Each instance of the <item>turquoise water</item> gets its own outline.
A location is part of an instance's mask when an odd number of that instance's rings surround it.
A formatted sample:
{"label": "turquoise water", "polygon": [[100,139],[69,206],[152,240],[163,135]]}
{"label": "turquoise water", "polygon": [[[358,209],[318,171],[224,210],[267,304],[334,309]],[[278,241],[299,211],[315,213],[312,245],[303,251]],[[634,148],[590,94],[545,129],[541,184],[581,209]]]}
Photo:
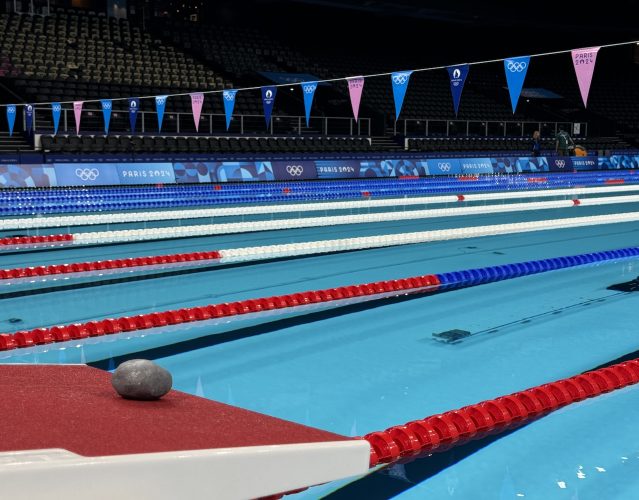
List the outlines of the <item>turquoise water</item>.
{"label": "turquoise water", "polygon": [[[176,389],[347,435],[355,436],[585,371],[639,349],[637,295],[606,290],[606,286],[638,277],[638,259],[552,272],[402,301],[389,301],[287,319],[201,327],[204,340],[184,342],[162,349],[152,336],[129,340],[113,337],[60,352],[61,343],[47,353],[11,352],[3,361],[94,361],[105,368],[120,361],[111,357],[133,349],[135,357],[151,357],[172,372]],[[39,287],[39,293],[7,295],[7,289],[0,290],[0,327],[4,332],[280,294],[619,248],[639,245],[639,223],[628,223],[459,240],[207,269],[200,272],[58,290]],[[372,474],[357,481],[326,485],[301,493],[301,497],[386,498],[520,498],[616,498],[639,496],[636,480],[637,447],[633,445],[630,413],[639,390],[631,388],[565,409],[466,454],[450,452]],[[0,255],[0,268],[324,239],[634,211],[638,207],[627,204],[532,212],[435,219],[280,231],[5,255]],[[431,334],[452,329],[464,329],[475,335],[454,346],[435,342]],[[581,464],[586,478],[577,476]],[[180,341],[180,330],[170,338]]]}

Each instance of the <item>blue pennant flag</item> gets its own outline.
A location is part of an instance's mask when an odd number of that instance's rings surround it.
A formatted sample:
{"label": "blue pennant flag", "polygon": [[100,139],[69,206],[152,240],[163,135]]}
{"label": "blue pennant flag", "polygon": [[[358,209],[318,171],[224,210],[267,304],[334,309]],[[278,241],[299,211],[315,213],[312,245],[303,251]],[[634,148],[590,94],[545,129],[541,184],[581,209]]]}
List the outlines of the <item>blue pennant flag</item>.
{"label": "blue pennant flag", "polygon": [[28,104],[26,105],[25,106],[25,126],[27,134],[30,135],[33,131],[33,119],[34,109],[32,104]]}
{"label": "blue pennant flag", "polygon": [[9,135],[12,136],[14,127],[17,109],[15,105],[9,105],[6,109],[7,118],[9,130]]}
{"label": "blue pennant flag", "polygon": [[134,133],[136,124],[138,110],[139,110],[140,101],[139,98],[129,98],[129,113],[130,129],[131,133]]}
{"label": "blue pennant flag", "polygon": [[412,71],[403,71],[401,72],[392,72],[391,77],[395,106],[396,116],[396,120],[398,119],[401,112],[402,107],[404,99],[407,89],[409,81]]}
{"label": "blue pennant flag", "polygon": [[100,101],[102,109],[104,122],[104,126],[105,134],[108,134],[109,127],[112,109],[112,100],[108,99],[104,99]]}
{"label": "blue pennant flag", "polygon": [[504,60],[504,65],[508,88],[510,95],[511,102],[513,113],[514,114],[517,106],[518,100],[520,96],[530,61],[530,56],[521,56],[523,57],[512,58]]}
{"label": "blue pennant flag", "polygon": [[61,104],[58,102],[54,102],[51,104],[54,130],[54,135],[57,135],[61,113]]}
{"label": "blue pennant flag", "polygon": [[466,64],[462,65],[452,66],[447,68],[450,80],[450,84],[454,107],[455,114],[457,117],[461,97],[465,81],[469,71],[469,65]]}
{"label": "blue pennant flag", "polygon": [[157,96],[155,98],[156,108],[158,123],[158,131],[161,132],[163,117],[167,99],[167,95]]}
{"label": "blue pennant flag", "polygon": [[277,86],[267,86],[261,88],[262,97],[266,126],[269,126],[271,116],[277,91]]}
{"label": "blue pennant flag", "polygon": [[304,82],[300,84],[302,88],[303,92],[305,109],[306,123],[306,127],[309,127],[310,114],[313,102],[314,94],[317,88],[317,82]]}
{"label": "blue pennant flag", "polygon": [[228,132],[230,125],[232,116],[235,103],[236,96],[237,90],[231,89],[223,91],[223,96],[224,106],[226,118],[226,129]]}

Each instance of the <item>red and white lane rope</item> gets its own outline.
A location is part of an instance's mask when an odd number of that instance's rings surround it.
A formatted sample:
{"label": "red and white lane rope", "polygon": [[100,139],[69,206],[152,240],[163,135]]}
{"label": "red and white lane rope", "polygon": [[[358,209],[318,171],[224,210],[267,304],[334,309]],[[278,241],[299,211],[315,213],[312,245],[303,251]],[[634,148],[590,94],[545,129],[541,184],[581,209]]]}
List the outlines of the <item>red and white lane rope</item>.
{"label": "red and white lane rope", "polygon": [[76,233],[60,235],[4,238],[0,239],[0,250],[70,245],[87,245],[147,241],[167,239],[218,235],[277,230],[384,222],[470,215],[481,215],[494,213],[513,212],[565,208],[579,206],[596,206],[614,204],[639,203],[639,195],[610,197],[506,204],[408,211],[321,217],[212,224],[110,231]]}
{"label": "red and white lane rope", "polygon": [[565,196],[576,197],[597,194],[608,194],[639,191],[639,185],[623,185],[617,186],[560,189],[539,191],[518,191],[421,197],[375,199],[351,201],[308,203],[282,204],[269,205],[267,210],[262,206],[248,206],[196,209],[93,214],[87,215],[47,216],[5,219],[0,221],[0,230],[31,229],[54,227],[65,227],[160,221],[165,220],[181,220],[235,216],[254,215],[284,213],[368,209],[451,203],[464,201],[468,202]]}
{"label": "red and white lane rope", "polygon": [[0,284],[9,285],[54,280],[71,277],[78,278],[136,272],[202,266],[238,262],[245,262],[305,255],[312,255],[343,251],[360,250],[459,239],[581,227],[596,225],[639,221],[639,212],[626,213],[503,224],[362,237],[228,249],[210,251],[75,263],[0,270]]}

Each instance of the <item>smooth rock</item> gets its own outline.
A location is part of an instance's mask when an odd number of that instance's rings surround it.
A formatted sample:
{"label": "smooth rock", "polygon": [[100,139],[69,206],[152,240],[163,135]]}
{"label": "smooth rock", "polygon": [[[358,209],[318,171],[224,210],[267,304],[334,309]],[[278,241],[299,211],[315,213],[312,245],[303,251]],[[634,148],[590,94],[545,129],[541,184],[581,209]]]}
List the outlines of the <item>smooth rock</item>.
{"label": "smooth rock", "polygon": [[119,365],[113,374],[112,379],[112,384],[117,393],[124,398],[138,400],[157,400],[169,392],[172,386],[172,375],[165,369],[151,361],[142,359],[136,359],[127,361]]}

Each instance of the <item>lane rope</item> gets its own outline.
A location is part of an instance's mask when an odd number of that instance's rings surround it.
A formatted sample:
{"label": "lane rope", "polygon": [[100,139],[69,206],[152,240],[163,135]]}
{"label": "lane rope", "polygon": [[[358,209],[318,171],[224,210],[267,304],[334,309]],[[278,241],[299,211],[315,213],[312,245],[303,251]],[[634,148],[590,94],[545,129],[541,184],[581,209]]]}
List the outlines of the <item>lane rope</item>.
{"label": "lane rope", "polygon": [[639,247],[629,247],[622,249],[516,263],[394,280],[380,281],[371,283],[246,300],[124,317],[42,328],[12,333],[0,334],[0,351],[107,335],[166,327],[172,325],[235,317],[247,314],[278,310],[291,313],[295,308],[315,304],[325,306],[348,304],[349,299],[360,300],[373,300],[413,293],[431,293],[435,291],[483,284],[552,271],[614,260],[639,256]]}
{"label": "lane rope", "polygon": [[[269,205],[268,214],[281,213],[346,210],[373,208],[398,207],[449,203],[534,198],[544,198],[558,196],[587,196],[593,194],[604,194],[639,191],[639,185],[612,185],[614,186],[581,188],[551,189],[541,192],[528,190],[490,193],[399,198],[376,199],[330,202],[283,204]],[[193,219],[251,215],[263,215],[265,211],[263,206],[240,206],[219,208],[135,212],[82,215],[13,218],[0,220],[0,230],[33,229],[56,227],[87,226],[92,225]]]}
{"label": "lane rope", "polygon": [[[634,203],[639,202],[639,195],[589,198],[581,200],[561,200],[527,203],[519,203],[410,211],[306,218],[213,224],[181,226],[166,228],[149,228],[125,230],[77,233],[42,236],[12,237],[0,239],[0,251],[57,246],[73,246],[145,241],[255,232],[316,227],[399,221],[468,215],[481,215],[494,213],[527,211],[564,208],[582,206],[596,206],[614,204]],[[518,227],[516,223],[507,226]]]}

